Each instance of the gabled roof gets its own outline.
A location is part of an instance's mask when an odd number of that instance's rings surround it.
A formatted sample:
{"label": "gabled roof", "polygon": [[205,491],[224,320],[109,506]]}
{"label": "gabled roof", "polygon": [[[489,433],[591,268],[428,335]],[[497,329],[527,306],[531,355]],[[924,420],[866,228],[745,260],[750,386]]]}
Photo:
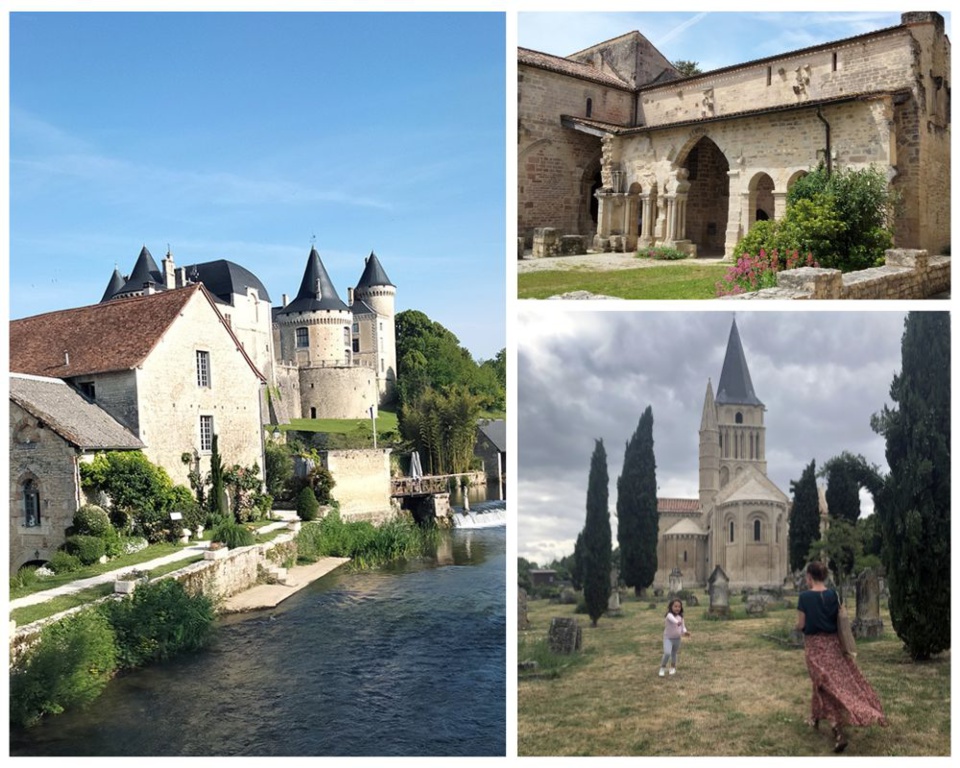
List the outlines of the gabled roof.
{"label": "gabled roof", "polygon": [[664,536],[675,535],[684,535],[707,536],[707,532],[702,529],[696,522],[688,518],[683,518],[665,532]]}
{"label": "gabled roof", "polygon": [[480,423],[478,426],[479,431],[488,439],[499,452],[506,452],[507,448],[506,431],[506,422],[502,419],[497,420],[491,420]]}
{"label": "gabled roof", "polygon": [[87,450],[109,450],[140,449],[145,446],[140,440],[95,403],[90,402],[60,379],[10,374],[10,399],[74,446]]}
{"label": "gabled roof", "polygon": [[699,499],[673,498],[657,498],[657,510],[659,514],[691,514],[700,512],[700,504]]}
{"label": "gabled roof", "polygon": [[355,287],[358,289],[367,288],[375,286],[387,286],[396,287],[390,281],[374,252],[371,252],[370,256],[365,260],[365,267],[360,279]]}
{"label": "gabled roof", "polygon": [[782,503],[788,502],[786,495],[768,478],[756,467],[752,465],[747,465],[742,472],[719,492],[715,499],[715,506],[720,506],[727,503],[764,501]]}
{"label": "gabled roof", "polygon": [[715,400],[719,404],[763,405],[754,392],[752,383],[740,339],[735,319],[731,328],[725,357]]}
{"label": "gabled roof", "polygon": [[209,293],[200,283],[185,287],[10,321],[10,371],[65,379],[85,375],[134,369],[144,361],[185,306],[197,293],[201,293],[220,320],[220,324],[235,342],[237,348],[259,378],[263,377],[217,309]]}
{"label": "gabled roof", "polygon": [[295,299],[276,313],[277,316],[301,312],[324,310],[349,311],[349,307],[340,299],[333,285],[316,249],[312,246],[298,294]]}
{"label": "gabled roof", "polygon": [[518,63],[598,83],[630,92],[634,91],[629,83],[609,74],[601,72],[593,66],[568,59],[524,48],[518,46]]}

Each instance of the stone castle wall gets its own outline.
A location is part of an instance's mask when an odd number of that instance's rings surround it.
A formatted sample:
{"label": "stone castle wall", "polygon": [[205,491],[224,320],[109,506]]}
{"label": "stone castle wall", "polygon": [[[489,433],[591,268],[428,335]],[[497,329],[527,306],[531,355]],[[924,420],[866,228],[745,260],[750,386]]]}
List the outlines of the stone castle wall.
{"label": "stone castle wall", "polygon": [[386,449],[328,450],[322,454],[324,465],[331,473],[336,483],[331,495],[340,502],[340,514],[345,519],[359,519],[375,521],[384,520],[393,516],[390,492],[390,451]]}
{"label": "stone castle wall", "polygon": [[296,416],[303,418],[353,419],[370,418],[369,407],[380,403],[376,376],[373,369],[363,366],[309,367],[299,369],[300,411]]}

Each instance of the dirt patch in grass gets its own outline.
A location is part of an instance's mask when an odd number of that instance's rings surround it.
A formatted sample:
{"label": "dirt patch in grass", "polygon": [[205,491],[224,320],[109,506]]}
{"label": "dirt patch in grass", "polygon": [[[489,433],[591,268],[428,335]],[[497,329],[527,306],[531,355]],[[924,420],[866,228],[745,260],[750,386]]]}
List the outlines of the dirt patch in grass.
{"label": "dirt patch in grass", "polygon": [[[686,609],[693,637],[682,641],[678,674],[661,678],[657,674],[662,647],[663,608],[651,609],[629,596],[623,602],[624,617],[617,619],[602,618],[595,629],[582,615],[584,658],[554,679],[526,679],[521,675],[518,685],[518,755],[723,755],[830,755],[831,739],[827,725],[818,734],[804,723],[809,714],[810,684],[801,649],[790,648],[763,637],[794,621],[793,610],[771,611],[766,617],[723,621],[706,621],[704,607]],[[926,664],[909,663],[886,615],[884,638],[861,644],[859,664],[882,698],[890,724],[888,728],[851,729],[849,753],[863,755],[950,755],[950,654]],[[520,647],[546,635],[552,616],[572,616],[572,607],[532,600],[527,607],[532,630],[521,633]]]}

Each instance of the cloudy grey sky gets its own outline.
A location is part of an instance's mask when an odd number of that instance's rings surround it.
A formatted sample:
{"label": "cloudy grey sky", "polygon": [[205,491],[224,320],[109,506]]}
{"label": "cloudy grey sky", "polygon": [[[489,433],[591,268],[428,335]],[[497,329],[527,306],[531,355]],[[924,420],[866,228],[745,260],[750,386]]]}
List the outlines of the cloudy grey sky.
{"label": "cloudy grey sky", "polygon": [[[865,9],[851,9],[848,2],[843,11],[793,12],[598,12],[594,11],[570,13],[546,12],[522,12],[517,15],[517,45],[560,56],[566,56],[634,30],[641,32],[669,61],[685,60],[698,62],[703,72],[900,25],[902,7],[895,6],[883,11],[874,5]],[[940,10],[949,37],[951,20],[949,12]]]}
{"label": "cloudy grey sky", "polygon": [[[693,498],[698,496],[698,432],[708,378],[716,388],[734,315],[733,311],[581,311],[578,302],[564,302],[562,311],[550,301],[519,308],[517,385],[518,439],[518,555],[542,565],[572,552],[576,536],[583,527],[589,466],[596,438],[603,438],[608,458],[610,522],[616,539],[616,481],[622,469],[624,448],[647,405],[652,406],[659,496]],[[789,485],[813,458],[820,465],[846,449],[887,471],[884,440],[870,429],[870,416],[890,404],[889,389],[894,375],[900,371],[900,346],[906,312],[858,311],[739,311],[736,320],[755,392],[767,408],[765,416],[768,475],[789,497]],[[872,513],[872,501],[864,493],[862,514]]]}

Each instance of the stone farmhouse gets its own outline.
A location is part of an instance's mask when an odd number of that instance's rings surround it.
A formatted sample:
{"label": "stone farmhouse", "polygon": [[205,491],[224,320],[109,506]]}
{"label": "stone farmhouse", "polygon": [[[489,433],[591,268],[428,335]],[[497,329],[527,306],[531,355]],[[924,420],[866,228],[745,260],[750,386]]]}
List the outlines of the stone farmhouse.
{"label": "stone farmhouse", "polygon": [[658,503],[659,518],[656,585],[667,585],[672,570],[679,569],[685,584],[705,585],[715,567],[720,566],[728,577],[731,588],[781,587],[789,572],[787,533],[790,503],[787,497],[767,476],[764,406],[755,393],[737,327],[734,319],[716,395],[708,379],[699,435],[699,499],[659,498]]}
{"label": "stone farmhouse", "polygon": [[639,32],[631,32],[563,58],[523,48],[518,53],[518,235],[528,248],[536,228],[550,228],[571,241],[570,248],[625,251],[656,245],[672,247],[695,255],[732,257],[736,245],[757,220],[782,218],[790,184],[823,162],[828,169],[880,167],[904,203],[895,220],[895,246],[941,253],[950,245],[950,47],[941,16],[934,12],[903,12],[901,25],[684,78]]}
{"label": "stone farmhouse", "polygon": [[10,574],[29,563],[39,564],[47,560],[64,540],[64,531],[72,522],[75,511],[85,502],[80,483],[80,463],[99,451],[116,450],[139,450],[145,447],[141,440],[103,409],[58,378],[11,374],[9,394],[10,402]]}

